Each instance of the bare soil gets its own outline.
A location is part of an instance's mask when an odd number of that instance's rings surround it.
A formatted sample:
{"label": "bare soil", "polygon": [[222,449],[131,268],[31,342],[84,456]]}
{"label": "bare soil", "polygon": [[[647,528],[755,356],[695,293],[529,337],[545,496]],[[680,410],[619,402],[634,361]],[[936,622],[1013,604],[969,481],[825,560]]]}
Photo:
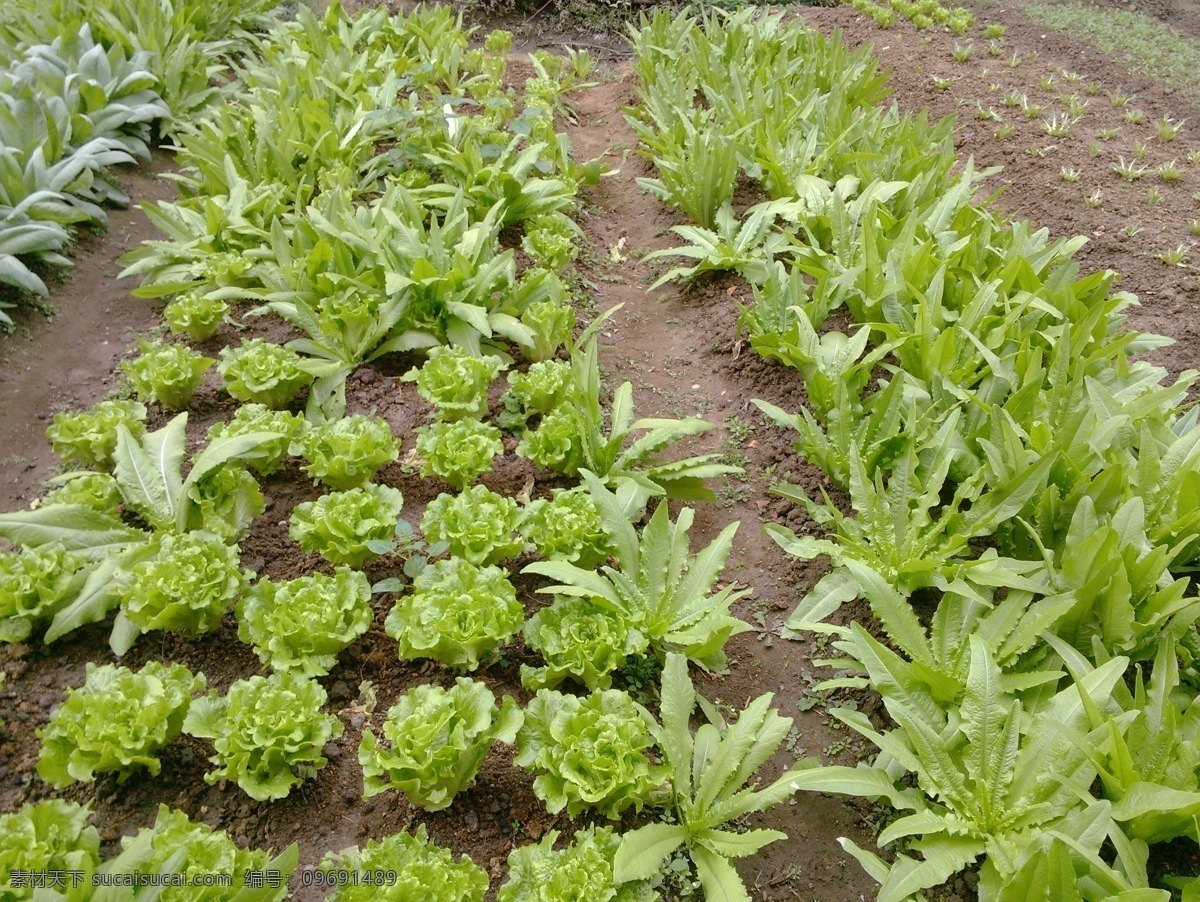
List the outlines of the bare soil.
{"label": "bare soil", "polygon": [[[731,672],[700,681],[703,692],[736,708],[765,691],[796,727],[766,776],[807,755],[850,765],[870,752],[825,711],[829,705],[853,705],[876,715],[877,699],[845,692],[815,704],[810,685],[829,674],[811,664],[825,650],[779,638],[774,631],[826,568],[790,559],[759,533],[766,521],[814,531],[804,511],[768,492],[776,481],[797,482],[813,493],[828,485],[821,473],[794,454],[789,436],[765,422],[749,399],[760,397],[792,410],[806,400],[797,374],[758,359],[735,339],[738,303],[749,303],[749,288],[733,276],[647,293],[661,267],[638,262],[647,252],[670,246],[678,214],[641,192],[634,179],[651,173],[649,163],[628,152],[636,143],[620,111],[637,97],[618,42],[604,39],[605,82],[572,98],[575,115],[564,124],[580,158],[606,153],[620,173],[586,192],[580,218],[588,240],[578,266],[594,312],[624,304],[603,331],[603,360],[612,385],[631,380],[639,415],[700,415],[719,425],[693,447],[724,452],[747,473],[716,486],[721,503],[699,507],[693,548],[734,520],[741,522],[727,576],[756,590],[735,612],[757,627],[730,642]],[[1159,86],[1141,81],[1088,48],[1030,23],[1015,4],[979,2],[973,59],[956,64],[950,52],[959,39],[902,25],[883,33],[848,9],[802,8],[804,21],[826,32],[840,28],[848,43],[875,43],[901,109],[959,115],[958,149],[981,166],[1004,166],[989,183],[1008,212],[1049,228],[1054,236],[1088,235],[1079,259],[1085,269],[1114,268],[1142,302],[1130,315],[1130,325],[1178,339],[1154,359],[1174,373],[1200,363],[1195,272],[1165,265],[1153,253],[1188,241],[1199,167],[1187,162],[1188,151],[1200,151],[1199,113]],[[81,629],[49,647],[37,643],[0,649],[0,668],[9,674],[0,695],[0,812],[52,794],[91,803],[108,852],[120,837],[152,822],[158,804],[167,803],[258,847],[300,844],[302,867],[314,865],[322,854],[423,822],[434,840],[472,858],[499,879],[511,846],[533,841],[550,829],[575,829],[565,817],[550,817],[503,745],[488,755],[476,784],[444,812],[428,815],[391,792],[363,802],[356,748],[366,722],[378,723],[400,692],[417,683],[450,681],[440,667],[400,661],[382,626],[394,598],[376,596],[376,621],[323,682],[347,733],[327,750],[332,763],[285,801],[253,803],[234,785],[205,784],[207,744],[184,737],[166,748],[159,777],[134,776],[121,787],[110,777],[56,794],[36,776],[37,730],[69,687],[81,685],[85,662],[111,662],[105,624]],[[4,396],[0,506],[28,506],[57,465],[42,434],[53,411],[90,405],[120,385],[112,370],[132,337],[158,324],[158,307],[128,296],[131,285],[117,280],[115,258],[154,234],[140,211],[112,211],[109,233],[80,242],[75,268],[53,292],[54,320],[26,316],[18,333],[1,344],[0,383]],[[838,847],[840,835],[868,847],[886,813],[868,805],[806,794],[756,820],[790,836],[738,865],[755,899],[855,900],[874,896],[874,885]],[[426,503],[448,487],[414,475],[403,463],[427,410],[400,376],[415,361],[402,357],[360,370],[347,387],[351,411],[377,411],[404,443],[400,458],[380,478],[405,492],[405,518],[416,525]],[[277,580],[328,568],[317,556],[300,552],[286,534],[291,509],[318,491],[292,466],[266,480],[267,509],[241,548],[244,564]],[[124,661],[132,667],[151,659],[179,661],[203,673],[217,690],[262,669],[229,616],[219,632],[194,642],[159,635],[143,636]],[[1036,120],[1001,106],[1005,91],[1016,90],[1057,113],[1063,89],[1090,101],[1084,119],[1067,139],[1049,139]],[[1160,185],[1161,205],[1144,202],[1152,174],[1128,187],[1108,167],[1121,155],[1130,160],[1135,139],[1147,142],[1146,165],[1178,160],[1183,181]],[[189,439],[194,442],[234,408],[211,374],[191,405]],[[519,643],[476,677],[524,702],[518,666],[536,658]],[[496,491],[519,492],[535,474],[509,441],[505,458],[483,482]],[[170,164],[158,155],[153,166],[121,174],[125,188],[137,200],[171,197],[171,184],[153,178]],[[1192,3],[1162,1],[1141,4],[1175,26],[1200,34]],[[1132,127],[1105,96],[1118,88],[1134,94],[1146,121]],[[1169,145],[1154,138],[1152,119],[1168,114],[1190,122]],[[1008,25],[1001,57],[990,57],[980,28],[990,21]],[[293,336],[278,322],[247,320],[248,333],[283,341]],[[518,576],[513,579],[529,612],[542,604],[538,580]],[[995,138],[996,123],[975,118],[976,102],[1015,125],[1011,139]],[[374,681],[380,706],[372,715],[362,709],[357,686]],[[969,875],[942,890],[945,899],[974,897]],[[385,557],[367,567],[372,580],[396,573],[399,562]],[[1088,145],[1105,127],[1122,129],[1093,159]],[[526,41],[546,40],[555,25],[532,20]],[[224,327],[205,353],[239,339],[232,327]],[[1101,208],[1088,207],[1081,196],[1099,187],[1105,196]],[[1081,170],[1079,183],[1062,181],[1061,166]],[[1042,91],[1037,79],[1058,72],[1053,91]],[[1063,69],[1087,76],[1077,85],[1064,84]],[[953,79],[949,92],[933,86],[932,75]],[[1023,62],[1013,69],[1005,62],[1015,52]],[[1028,151],[1053,145],[1042,157]]]}

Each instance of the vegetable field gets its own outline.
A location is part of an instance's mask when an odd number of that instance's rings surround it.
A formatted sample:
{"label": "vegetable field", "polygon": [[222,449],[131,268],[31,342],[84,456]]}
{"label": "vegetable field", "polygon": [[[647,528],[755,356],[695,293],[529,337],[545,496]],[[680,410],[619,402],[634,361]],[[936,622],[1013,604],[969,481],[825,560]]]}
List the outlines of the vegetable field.
{"label": "vegetable field", "polygon": [[[1119,60],[1104,49],[1107,2],[1078,20],[1074,5],[856,1],[829,8],[642,8],[615,37],[569,8],[503,18],[477,6],[273,8],[266,0],[119,2],[21,0],[0,12],[0,305],[5,464],[0,493],[0,899],[773,900],[798,899],[1192,899],[1200,890],[1200,596],[1200,428],[1195,237],[1200,236],[1200,89],[1168,63],[1200,42],[1193,16],[1165,1],[1118,22],[1134,36]],[[1166,27],[1172,53],[1137,52]]]}

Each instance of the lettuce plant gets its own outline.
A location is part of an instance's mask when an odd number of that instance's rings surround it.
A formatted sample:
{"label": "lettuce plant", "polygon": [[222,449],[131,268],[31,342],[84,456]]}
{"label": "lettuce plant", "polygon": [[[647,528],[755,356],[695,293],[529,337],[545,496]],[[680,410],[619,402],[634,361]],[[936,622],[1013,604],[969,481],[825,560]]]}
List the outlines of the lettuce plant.
{"label": "lettuce plant", "polygon": [[364,729],[358,756],[364,772],[364,798],[392,789],[402,792],[412,804],[432,812],[447,808],[459,792],[471,785],[485,756],[495,741],[512,744],[523,719],[522,711],[508,695],[498,709],[494,694],[482,683],[460,676],[449,690],[431,684],[418,685],[404,694],[388,712],[381,731],[390,747],[381,746],[372,730]]}
{"label": "lettuce plant", "polygon": [[24,892],[12,882],[14,872],[80,872],[80,885],[72,889],[70,880],[66,880],[66,892],[59,896],[73,902],[81,902],[91,897],[91,875],[99,865],[100,838],[96,828],[86,825],[91,811],[88,806],[56,799],[49,799],[33,804],[26,804],[17,812],[0,815],[0,886],[6,887],[6,897],[15,900],[33,899],[34,891],[28,887]]}
{"label": "lettuce plant", "polygon": [[[240,902],[278,902],[288,896],[288,881],[298,862],[298,846],[294,843],[275,858],[266,850],[241,848],[225,832],[189,819],[184,812],[160,805],[154,824],[122,839],[122,853],[103,866],[105,871],[120,874],[172,874],[181,877],[180,885],[165,884],[156,898],[164,902],[226,902],[235,898]],[[207,886],[194,880],[216,874],[233,878],[230,886]],[[273,886],[271,881],[247,880],[250,872],[278,872],[281,885]]]}
{"label": "lettuce plant", "polygon": [[200,293],[187,293],[168,304],[163,313],[172,333],[177,336],[186,337],[199,342],[206,341],[215,335],[230,308],[225,301]]}
{"label": "lettuce plant", "polygon": [[621,690],[610,689],[594,692],[583,699],[542,688],[526,708],[525,721],[517,737],[517,765],[535,774],[534,791],[553,815],[565,809],[572,818],[591,807],[613,820],[632,807],[639,810],[651,800],[668,775],[665,767],[652,763],[645,753],[655,743],[648,727],[654,723],[649,713]]}
{"label": "lettuce plant", "polygon": [[[371,902],[380,898],[397,899],[435,899],[439,902],[483,902],[489,883],[487,873],[464,855],[456,862],[450,852],[429,842],[423,823],[414,834],[401,832],[380,840],[369,841],[363,849],[353,848],[337,853],[327,852],[319,865],[333,890],[326,896],[327,902]],[[359,875],[359,880],[343,881],[340,876],[343,871]],[[379,875],[387,875],[383,886],[378,885]],[[393,873],[397,876],[396,883],[388,883]]]}
{"label": "lettuce plant", "polygon": [[62,544],[58,543],[23,549],[20,553],[0,551],[0,642],[23,642],[31,633],[34,626],[53,617],[78,589],[81,581],[76,575],[86,561],[67,552]]}
{"label": "lettuce plant", "polygon": [[401,378],[405,381],[416,382],[420,396],[438,409],[439,418],[456,421],[465,417],[480,418],[487,413],[487,394],[489,385],[506,366],[499,357],[476,355],[466,348],[441,346],[430,349],[426,362],[419,368],[415,368]]}
{"label": "lettuce plant", "polygon": [[302,416],[285,411],[278,411],[261,404],[252,403],[240,406],[230,421],[214,424],[208,431],[207,436],[210,441],[221,438],[233,437],[256,433],[275,433],[279,437],[261,444],[246,456],[247,465],[260,474],[266,476],[278,470],[294,442],[298,441],[309,426]]}
{"label": "lettuce plant", "polygon": [[273,409],[285,409],[301,390],[312,382],[313,376],[302,368],[302,360],[296,352],[286,347],[270,343],[259,337],[244,342],[237,348],[225,348],[221,350],[218,368],[229,394],[240,401],[260,403]]}
{"label": "lettuce plant", "polygon": [[522,247],[538,266],[558,274],[577,257],[582,234],[581,229],[570,219],[560,212],[532,218],[525,223]]}
{"label": "lettuce plant", "polygon": [[569,899],[597,902],[650,902],[662,898],[647,881],[619,883],[614,882],[613,861],[622,839],[609,828],[593,826],[577,831],[571,844],[559,850],[553,849],[559,835],[557,830],[548,831],[540,842],[513,849],[508,858],[509,876],[497,895],[497,902],[558,902]]}
{"label": "lettuce plant", "polygon": [[239,639],[255,648],[260,660],[276,670],[295,671],[305,676],[324,676],[337,663],[337,654],[368,629],[373,616],[370,602],[371,588],[365,574],[340,566],[334,576],[317,573],[278,583],[265,579],[259,580],[238,603]]}
{"label": "lettuce plant", "polygon": [[462,491],[482,474],[492,470],[495,456],[504,452],[501,432],[489,423],[472,419],[463,419],[456,421],[441,420],[419,427],[417,434],[417,452],[422,461],[421,476],[436,476],[442,478],[458,491]]}
{"label": "lettuce plant", "polygon": [[545,469],[570,475],[577,475],[586,464],[586,454],[578,414],[568,405],[561,405],[543,416],[537,428],[527,431],[516,448],[516,455],[532,460],[536,465]]}
{"label": "lettuce plant", "polygon": [[525,358],[535,362],[546,361],[553,357],[560,347],[569,346],[572,340],[575,321],[574,309],[567,303],[552,296],[530,305],[521,315],[521,322],[530,331],[530,340],[521,347]]}
{"label": "lettuce plant", "polygon": [[122,362],[121,367],[140,400],[145,402],[156,401],[172,411],[186,408],[192,396],[201,383],[204,374],[215,361],[196,352],[185,346],[156,342],[140,342],[140,356],[134,360]]}
{"label": "lettuce plant", "polygon": [[42,505],[81,505],[99,512],[116,515],[122,501],[117,480],[107,473],[84,471],[77,471],[52,480],[53,487],[42,499]]}
{"label": "lettuce plant", "polygon": [[165,630],[193,637],[213,631],[248,583],[248,574],[241,571],[237,546],[231,546],[210,533],[194,532],[180,535],[162,534],[157,541],[157,555],[117,574],[113,590],[125,617],[142,631]]}
{"label": "lettuce plant", "polygon": [[520,533],[523,539],[534,547],[542,559],[566,561],[585,569],[592,568],[604,562],[612,552],[612,543],[603,526],[598,508],[585,487],[568,490],[556,489],[550,499],[538,499],[527,505],[520,525]]}
{"label": "lettuce plant", "polygon": [[404,499],[400,491],[385,485],[368,484],[358,488],[326,494],[313,501],[297,505],[291,516],[289,534],[305,551],[315,551],[331,563],[359,568],[368,560],[386,552],[389,545],[394,542]]}
{"label": "lettuce plant", "polygon": [[358,487],[370,481],[384,464],[396,460],[399,452],[399,443],[393,436],[387,422],[380,418],[356,414],[314,426],[302,435],[293,446],[292,453],[297,453],[306,460],[305,472],[334,489],[343,490]]}
{"label": "lettuce plant", "polygon": [[252,523],[265,509],[265,501],[256,478],[239,462],[222,465],[191,484],[188,489],[188,498],[192,503],[200,528],[216,535],[225,542],[232,543],[247,533]]}
{"label": "lettuce plant", "polygon": [[124,424],[136,440],[145,433],[144,420],[147,412],[144,404],[131,400],[104,400],[85,411],[56,413],[46,433],[56,454],[69,463],[110,471],[113,465],[113,454],[117,445],[117,426]]}
{"label": "lettuce plant", "polygon": [[456,495],[442,493],[428,505],[421,522],[421,528],[430,544],[445,542],[452,554],[480,566],[495,563],[520,553],[524,544],[514,535],[521,521],[521,510],[514,500],[490,491],[486,486],[476,485]]}
{"label": "lettuce plant", "polygon": [[513,372],[508,373],[509,388],[500,398],[505,409],[498,420],[504,428],[523,427],[531,416],[548,414],[561,403],[569,398],[572,384],[571,366],[567,361],[547,360],[532,364],[525,373]]}
{"label": "lettuce plant", "polygon": [[47,726],[36,733],[42,742],[37,771],[45,781],[60,789],[76,782],[93,782],[97,773],[117,772],[121,783],[136,769],[144,766],[153,777],[162,770],[157,753],[180,733],[193,694],[206,688],[203,674],[194,675],[180,663],[168,667],[153,660],[136,672],[120,666],[87,664],[84,686],[69,692],[64,702],[55,709]]}
{"label": "lettuce plant", "polygon": [[482,659],[509,642],[523,624],[524,612],[503,570],[495,566],[479,567],[461,558],[451,558],[428,565],[414,580],[412,592],[399,598],[385,623],[388,635],[398,640],[400,658],[405,659],[432,658],[449,667],[475,671]]}
{"label": "lettuce plant", "polygon": [[546,662],[544,667],[521,666],[521,683],[529,689],[554,688],[567,678],[573,678],[592,690],[610,688],[612,673],[624,666],[627,656],[645,653],[647,646],[645,637],[626,623],[623,618],[587,599],[563,597],[533,615],[525,624],[524,633],[527,644],[542,655]]}
{"label": "lettuce plant", "polygon": [[216,753],[209,760],[219,767],[204,776],[209,784],[232,779],[251,797],[260,801],[285,798],[294,786],[315,775],[328,762],[321,752],[326,743],[341,736],[344,728],[338,717],[320,712],[328,696],[317,682],[294,672],[276,672],[267,677],[257,676],[235,682],[223,698],[214,692],[194,701],[184,723],[184,731],[195,737],[211,739]]}

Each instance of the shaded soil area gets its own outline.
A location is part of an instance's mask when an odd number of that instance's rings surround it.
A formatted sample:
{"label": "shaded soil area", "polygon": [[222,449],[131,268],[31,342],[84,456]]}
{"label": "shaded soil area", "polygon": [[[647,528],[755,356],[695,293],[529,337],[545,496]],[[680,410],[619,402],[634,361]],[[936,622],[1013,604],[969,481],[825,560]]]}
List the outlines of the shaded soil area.
{"label": "shaded soil area", "polygon": [[[871,751],[826,712],[837,705],[878,713],[877,700],[859,693],[817,697],[810,687],[832,673],[812,665],[828,648],[780,639],[775,632],[798,600],[825,572],[824,562],[795,562],[760,533],[766,521],[816,533],[804,510],[768,492],[776,481],[799,483],[812,495],[831,488],[821,473],[793,452],[789,435],[768,424],[749,400],[759,397],[790,410],[806,402],[798,374],[758,359],[735,339],[739,305],[751,302],[747,286],[733,276],[647,293],[662,266],[639,263],[644,254],[674,244],[668,229],[683,219],[636,187],[636,177],[652,175],[650,164],[630,153],[636,142],[620,111],[637,97],[618,43],[606,38],[600,85],[570,98],[575,115],[564,125],[581,159],[604,154],[617,174],[585,193],[579,219],[588,238],[578,268],[590,314],[623,304],[601,333],[609,385],[632,382],[638,416],[703,416],[718,427],[690,443],[689,452],[718,451],[747,472],[716,484],[718,503],[699,507],[691,545],[697,548],[734,520],[741,522],[727,576],[756,590],[735,611],[755,628],[731,640],[729,674],[696,678],[704,694],[738,709],[764,691],[795,724],[784,746],[765,769],[768,779],[805,755],[851,765]],[[1005,166],[989,183],[1004,210],[1049,228],[1054,236],[1086,235],[1090,242],[1078,256],[1084,269],[1113,268],[1143,303],[1130,312],[1131,325],[1178,339],[1154,359],[1174,373],[1200,364],[1196,275],[1153,256],[1190,240],[1200,163],[1188,163],[1189,152],[1200,152],[1199,113],[1069,39],[1035,27],[1013,4],[979,2],[972,59],[959,64],[951,54],[959,39],[902,25],[883,33],[849,9],[802,8],[803,20],[825,32],[840,28],[849,44],[875,43],[901,109],[959,115],[958,149],[981,166]],[[0,812],[52,794],[92,803],[109,853],[120,837],[152,822],[159,803],[171,804],[251,845],[278,848],[299,841],[302,867],[314,865],[322,854],[423,823],[433,840],[473,859],[499,881],[508,851],[553,829],[566,833],[584,824],[548,815],[505,745],[492,749],[475,784],[442,813],[424,813],[393,792],[364,801],[356,749],[364,727],[379,724],[399,693],[420,682],[452,683],[452,675],[439,666],[400,661],[383,625],[395,597],[377,595],[374,624],[322,682],[347,733],[325,750],[331,764],[283,802],[254,803],[234,784],[205,784],[209,744],[184,737],[165,749],[158,778],[136,775],[120,787],[111,776],[55,794],[36,776],[37,737],[65,688],[82,684],[85,662],[111,662],[106,624],[84,628],[48,647],[37,643],[0,649],[0,668],[9,674],[0,694]],[[53,411],[90,405],[121,384],[112,371],[133,335],[157,325],[158,307],[128,296],[130,284],[116,280],[116,257],[154,235],[140,211],[112,212],[109,233],[80,242],[74,268],[51,299],[61,315],[49,322],[29,318],[24,331],[0,344],[0,391],[4,400],[0,502],[5,510],[29,505],[57,466],[43,432]],[[854,900],[873,897],[875,885],[836,844],[842,835],[870,848],[885,810],[806,793],[752,822],[787,832],[789,838],[738,864],[754,899]],[[448,486],[417,476],[405,459],[429,410],[400,376],[416,361],[401,356],[358,371],[348,385],[349,410],[384,416],[403,443],[400,460],[384,469],[379,479],[404,491],[406,520],[416,526],[425,505]],[[244,565],[278,580],[330,568],[318,556],[301,552],[286,534],[290,512],[319,491],[294,463],[264,482],[267,509],[241,548]],[[264,671],[229,615],[219,631],[195,642],[156,634],[141,637],[123,663],[136,667],[151,659],[184,662],[222,692],[235,680]],[[511,436],[503,459],[482,481],[494,490],[517,495],[533,480],[534,496],[559,485],[514,456]],[[189,447],[235,408],[211,371],[190,409]],[[496,693],[529,700],[519,681],[519,664],[539,661],[518,639],[498,663],[474,673]],[[1163,183],[1153,172],[1128,185],[1109,168],[1120,156],[1135,160],[1138,140],[1146,144],[1139,166],[1177,161],[1181,180]],[[171,184],[154,178],[169,162],[157,156],[153,168],[122,173],[123,186],[136,200],[170,197]],[[295,335],[279,322],[254,317],[242,332],[226,325],[203,353],[257,334],[284,342]],[[1064,110],[1061,93],[1088,102],[1082,119],[1065,139],[1045,135],[1041,121]],[[529,614],[546,602],[540,579],[516,575],[513,580]],[[1157,140],[1152,122],[1163,115],[1190,121],[1172,143]],[[1008,25],[999,56],[991,57],[981,29],[988,21]],[[386,556],[366,568],[372,581],[400,574],[401,561]],[[1178,11],[1171,24],[1195,26],[1188,3],[1162,1],[1141,5]],[[1003,104],[1010,91],[1045,109],[1036,118]],[[1001,122],[977,117],[978,109],[994,110],[1014,131],[1007,139],[994,134]],[[379,706],[370,711],[358,691],[365,679],[374,682]],[[942,898],[971,898],[971,886],[961,879],[945,889]],[[1112,106],[1109,93],[1135,94],[1128,107]],[[1129,106],[1145,111],[1140,125],[1124,121]],[[1095,208],[1082,199],[1098,188],[1104,197]],[[1159,187],[1160,204],[1145,201],[1150,184]],[[1062,179],[1063,167],[1080,172],[1075,183]],[[169,417],[154,409],[155,426]],[[515,574],[527,561],[508,562]],[[865,609],[846,612],[867,621]]]}

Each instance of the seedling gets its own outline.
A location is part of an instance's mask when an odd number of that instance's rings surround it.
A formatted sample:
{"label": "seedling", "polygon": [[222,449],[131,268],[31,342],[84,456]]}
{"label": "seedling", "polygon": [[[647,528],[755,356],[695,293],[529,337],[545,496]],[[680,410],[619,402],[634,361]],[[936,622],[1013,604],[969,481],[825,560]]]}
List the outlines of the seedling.
{"label": "seedling", "polygon": [[1077,95],[1073,94],[1066,97],[1063,101],[1069,115],[1076,120],[1081,119],[1088,104],[1088,103]]}
{"label": "seedling", "polygon": [[996,39],[1001,38],[1006,34],[1007,26],[997,23],[990,23],[984,27],[983,35],[985,39]]}
{"label": "seedling", "polygon": [[1120,234],[1125,238],[1130,239],[1134,238],[1143,231],[1141,226],[1132,223],[1123,228]]}
{"label": "seedling", "polygon": [[1175,266],[1184,266],[1191,248],[1185,244],[1180,244],[1173,249],[1164,250],[1155,255],[1159,259],[1168,265]]}
{"label": "seedling", "polygon": [[1084,92],[1090,96],[1094,96],[1099,94],[1101,90],[1100,84],[1095,82],[1087,84]]}
{"label": "seedling", "polygon": [[1200,219],[1194,219],[1188,219],[1188,224],[1189,232],[1194,236],[1200,236]]}
{"label": "seedling", "polygon": [[1141,166],[1134,163],[1127,163],[1122,156],[1117,163],[1111,167],[1114,171],[1127,181],[1131,182],[1143,177],[1147,171],[1147,167]]}
{"label": "seedling", "polygon": [[935,88],[945,91],[950,89],[952,82],[950,78],[935,76],[931,76],[931,81]]}
{"label": "seedling", "polygon": [[1143,159],[1147,156],[1149,149],[1148,145],[1146,142],[1139,139],[1134,142],[1131,149],[1134,156],[1139,159]]}
{"label": "seedling", "polygon": [[1009,58],[1008,63],[1009,67],[1014,69],[1019,67],[1021,63],[1020,55],[1015,51],[1012,56]]}
{"label": "seedling", "polygon": [[952,55],[955,61],[961,63],[967,62],[973,56],[973,44],[969,42],[964,45],[956,43],[952,51]]}
{"label": "seedling", "polygon": [[995,138],[1002,140],[1007,140],[1011,138],[1015,131],[1015,126],[1011,124],[1004,124],[997,127],[994,132]]}
{"label": "seedling", "polygon": [[1100,155],[1101,147],[1098,142],[1094,141],[1089,144],[1088,151],[1089,157],[1093,159]]}
{"label": "seedling", "polygon": [[1041,115],[1043,108],[1041,105],[1030,103],[1027,101],[1023,104],[1022,108],[1027,118],[1034,119]]}
{"label": "seedling", "polygon": [[1058,150],[1058,145],[1052,145],[1054,144],[1030,148],[1029,154],[1040,158],[1044,158]]}
{"label": "seedling", "polygon": [[1053,90],[1057,80],[1054,75],[1045,76],[1039,77],[1038,81],[1040,88],[1044,91],[1049,91]]}
{"label": "seedling", "polygon": [[1077,83],[1083,80],[1084,76],[1076,72],[1064,70],[1062,70],[1061,73],[1063,80],[1069,83]]}
{"label": "seedling", "polygon": [[1175,160],[1161,164],[1158,168],[1158,175],[1161,181],[1169,183],[1179,181],[1182,177],[1182,173]]}
{"label": "seedling", "polygon": [[1065,138],[1071,131],[1076,122],[1069,116],[1056,114],[1042,121],[1042,131],[1047,135],[1058,138]]}
{"label": "seedling", "polygon": [[1026,96],[1015,91],[1008,91],[1005,95],[1002,102],[1007,107],[1012,108],[1021,107],[1027,100]]}
{"label": "seedling", "polygon": [[1124,115],[1125,121],[1131,124],[1140,124],[1144,119],[1144,113],[1139,110],[1127,110]]}
{"label": "seedling", "polygon": [[1194,165],[1200,163],[1200,151],[1190,151],[1187,156],[1188,163]]}
{"label": "seedling", "polygon": [[1000,57],[1003,52],[1002,42],[993,40],[988,43],[988,52],[991,57]]}
{"label": "seedling", "polygon": [[1162,199],[1161,193],[1156,185],[1152,185],[1147,189],[1146,202],[1148,205],[1155,206],[1161,205]]}
{"label": "seedling", "polygon": [[976,118],[980,120],[1002,122],[1003,120],[1002,116],[992,108],[983,108],[981,103],[977,102]]}
{"label": "seedling", "polygon": [[1102,129],[1097,132],[1097,139],[1104,141],[1108,141],[1115,140],[1120,134],[1120,128],[1110,128],[1108,129]]}
{"label": "seedling", "polygon": [[1159,140],[1166,142],[1173,141],[1180,131],[1186,120],[1175,121],[1168,117],[1164,117],[1155,121],[1154,126]]}
{"label": "seedling", "polygon": [[1100,189],[1096,189],[1089,195],[1085,195],[1084,200],[1087,205],[1092,208],[1099,208],[1103,202],[1103,194]]}
{"label": "seedling", "polygon": [[1111,105],[1115,108],[1125,107],[1132,99],[1132,95],[1127,94],[1119,88],[1108,94]]}
{"label": "seedling", "polygon": [[1060,176],[1064,182],[1074,183],[1079,181],[1081,176],[1080,170],[1071,168],[1063,165],[1060,170]]}

